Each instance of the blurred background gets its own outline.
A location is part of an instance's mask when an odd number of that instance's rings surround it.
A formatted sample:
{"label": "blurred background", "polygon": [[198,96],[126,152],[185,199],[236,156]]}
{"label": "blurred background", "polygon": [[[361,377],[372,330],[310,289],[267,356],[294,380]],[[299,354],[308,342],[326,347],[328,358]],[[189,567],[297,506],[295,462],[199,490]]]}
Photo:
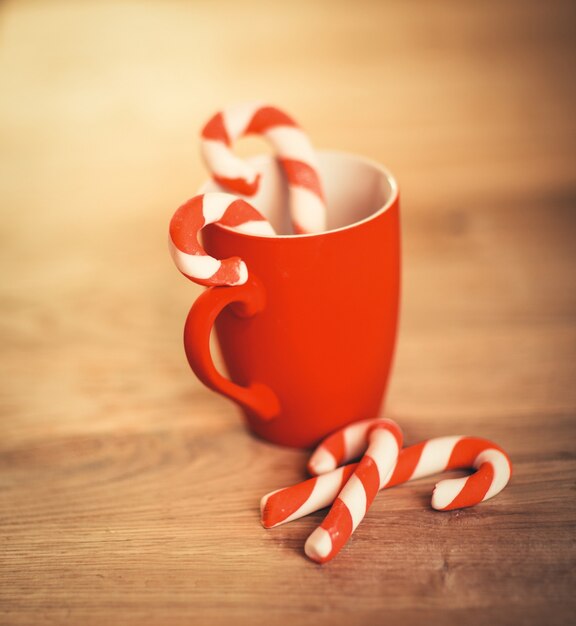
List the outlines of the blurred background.
{"label": "blurred background", "polygon": [[[75,420],[97,424],[171,406],[184,386],[195,385],[180,350],[182,320],[199,289],[177,273],[166,252],[166,228],[173,211],[207,176],[199,157],[198,132],[208,117],[228,103],[259,98],[285,108],[307,129],[317,147],[357,152],[388,165],[400,182],[403,203],[404,279],[403,321],[390,403],[401,411],[417,415],[480,413],[485,409],[528,411],[573,406],[573,369],[560,368],[543,380],[541,360],[553,362],[573,346],[575,236],[575,10],[573,1],[345,1],[271,3],[255,1],[65,1],[6,0],[0,4],[0,156],[2,336],[9,406],[20,418],[3,424],[4,435],[46,419],[52,428],[71,427]],[[262,141],[247,138],[237,145],[240,155],[270,150]],[[560,319],[563,330],[548,325]],[[525,332],[531,323],[539,332]]]}

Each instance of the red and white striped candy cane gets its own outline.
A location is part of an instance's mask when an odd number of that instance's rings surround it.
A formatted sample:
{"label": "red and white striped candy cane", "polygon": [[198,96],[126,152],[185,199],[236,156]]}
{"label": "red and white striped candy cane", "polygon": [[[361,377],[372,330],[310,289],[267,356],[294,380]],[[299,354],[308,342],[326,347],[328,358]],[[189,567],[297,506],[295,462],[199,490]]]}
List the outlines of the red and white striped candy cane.
{"label": "red and white striped candy cane", "polygon": [[[265,528],[271,528],[305,516],[313,512],[331,504],[335,499],[356,469],[357,463],[339,467],[332,471],[328,471],[337,466],[328,467],[326,473],[310,472],[320,475],[287,488],[277,490],[266,495],[261,499],[260,506],[262,517],[262,523]],[[318,454],[321,449],[331,442],[336,442],[335,436],[345,432],[346,440],[354,440],[354,446],[340,449],[349,452],[348,460],[359,457],[366,449],[370,430],[379,425],[401,436],[401,432],[395,421],[384,418],[372,418],[367,420],[356,422],[339,430],[325,439],[316,449],[310,459],[319,458]],[[330,454],[330,462],[336,461],[334,455]],[[358,438],[361,431],[361,439]]]}
{"label": "red and white striped candy cane", "polygon": [[307,468],[310,474],[315,475],[323,474],[332,470],[346,462],[360,457],[366,448],[368,431],[377,423],[384,420],[380,418],[371,418],[355,422],[344,427],[325,438],[318,446],[310,457]]}
{"label": "red and white striped candy cane", "polygon": [[329,505],[334,501],[357,467],[357,463],[341,466],[334,470],[288,487],[271,492],[262,498],[260,504],[262,525],[268,529],[303,517]]}
{"label": "red and white striped candy cane", "polygon": [[[502,449],[488,440],[470,437],[455,436],[433,439],[410,447],[401,451],[397,465],[386,486],[393,486],[397,484],[447,470],[471,467],[478,469],[483,462],[493,459],[493,465],[501,470],[495,478],[494,483],[483,499],[487,499],[502,490],[509,480],[511,468],[510,460]],[[311,474],[318,474],[329,472],[340,465],[358,457],[362,451],[367,431],[376,420],[369,419],[352,424],[329,436],[316,449],[309,460],[308,467]],[[437,509],[448,510],[445,501],[449,496],[448,485],[457,490],[459,485],[467,485],[459,499],[466,501],[466,493],[470,494],[473,486],[481,480],[486,480],[488,468],[482,472],[466,478],[441,481],[434,492],[432,506]],[[460,508],[457,503],[450,502],[450,509]],[[506,480],[499,489],[497,478]],[[470,506],[478,502],[473,502],[461,506]],[[490,449],[495,449],[495,454],[490,453]],[[477,455],[471,458],[477,451]]]}
{"label": "red and white striped candy cane", "polygon": [[381,489],[395,464],[402,444],[402,432],[396,424],[382,420],[371,427],[367,435],[369,444],[366,452],[334,502],[330,511],[320,526],[316,528],[306,541],[305,552],[308,557],[317,562],[324,563],[332,559],[346,543],[365,515],[379,490]]}
{"label": "red and white striped candy cane", "polygon": [[193,197],[177,209],[170,223],[169,234],[169,244],[172,257],[178,269],[192,281],[206,286],[219,285],[226,285],[230,286],[244,284],[248,277],[248,271],[244,262],[238,257],[232,257],[222,260],[215,259],[207,254],[199,242],[198,237],[200,231],[206,224],[217,223],[231,227],[238,231],[250,234],[271,236],[275,234],[272,227],[255,208],[245,201],[227,193],[208,193]]}
{"label": "red and white striped candy cane", "polygon": [[295,230],[298,234],[322,232],[326,229],[326,211],[324,195],[319,175],[315,152],[307,136],[292,118],[278,108],[257,103],[246,103],[227,108],[213,116],[204,127],[201,134],[201,151],[206,164],[216,182],[227,190],[249,196],[257,192],[259,181],[259,175],[252,166],[235,155],[231,149],[232,143],[240,137],[251,134],[262,135],[272,143],[288,182],[290,197],[290,209]]}
{"label": "red and white striped candy cane", "polygon": [[[456,469],[477,469],[475,473],[467,477],[440,481],[435,487],[431,504],[434,509],[443,511],[472,506],[495,496],[507,485],[513,466],[504,450],[489,440],[473,437],[456,436],[435,438],[400,450],[397,462],[381,488],[388,488],[409,481]],[[270,493],[261,500],[262,524],[268,528],[291,521],[330,505],[358,465],[354,463],[345,465],[295,485]]]}
{"label": "red and white striped candy cane", "polygon": [[445,511],[472,506],[489,499],[501,492],[510,480],[512,465],[508,456],[501,447],[486,439],[476,437],[456,436],[434,438],[402,450],[397,464],[384,487],[390,487],[409,481],[454,469],[476,469],[474,473],[466,477],[442,480],[436,484],[432,496],[431,505],[433,509]]}

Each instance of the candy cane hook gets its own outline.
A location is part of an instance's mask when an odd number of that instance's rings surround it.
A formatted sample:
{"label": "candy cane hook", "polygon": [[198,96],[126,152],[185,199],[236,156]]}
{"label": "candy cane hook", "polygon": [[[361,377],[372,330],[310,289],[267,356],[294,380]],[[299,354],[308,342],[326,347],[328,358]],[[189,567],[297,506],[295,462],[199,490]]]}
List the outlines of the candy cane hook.
{"label": "candy cane hook", "polygon": [[186,277],[195,282],[206,286],[219,285],[231,286],[244,284],[248,277],[248,271],[245,263],[238,257],[232,257],[222,260],[215,259],[206,253],[198,239],[199,232],[206,224],[217,223],[231,227],[238,231],[254,235],[274,236],[275,232],[272,227],[255,208],[245,201],[227,193],[208,193],[194,197],[177,209],[170,223],[169,234],[169,246],[172,257],[177,267]]}
{"label": "candy cane hook", "polygon": [[278,108],[257,103],[247,103],[230,107],[214,115],[205,125],[201,134],[201,154],[215,181],[225,189],[247,196],[253,196],[258,189],[260,175],[252,166],[235,155],[231,149],[232,143],[240,137],[253,134],[260,135],[269,140],[273,146],[288,182],[292,220],[297,234],[326,231],[326,210],[323,190],[318,172],[316,154],[307,136],[292,118]]}

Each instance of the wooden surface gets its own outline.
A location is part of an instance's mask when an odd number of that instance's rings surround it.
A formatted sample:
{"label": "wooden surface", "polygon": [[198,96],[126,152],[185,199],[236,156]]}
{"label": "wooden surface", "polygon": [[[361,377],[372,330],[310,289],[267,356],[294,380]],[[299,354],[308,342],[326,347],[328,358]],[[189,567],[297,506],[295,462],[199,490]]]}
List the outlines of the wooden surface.
{"label": "wooden surface", "polygon": [[[569,624],[575,617],[574,587],[576,348],[575,10],[572,2],[292,2],[283,7],[257,2],[3,2],[0,6],[1,393],[0,438],[0,624],[267,624]],[[305,452],[276,448],[247,436],[234,406],[203,388],[189,372],[180,341],[184,318],[199,290],[177,273],[166,252],[166,229],[171,213],[206,177],[198,155],[198,129],[224,103],[261,97],[285,107],[310,131],[317,146],[361,153],[390,166],[402,188],[404,266],[402,326],[386,414],[402,423],[408,442],[459,432],[493,438],[510,452],[516,470],[511,484],[500,496],[471,510],[442,514],[428,508],[433,478],[381,494],[348,545],[334,562],[321,568],[305,558],[301,547],[322,513],[268,532],[259,525],[258,501],[265,492],[304,478]],[[238,147],[242,154],[268,149],[252,139]]]}

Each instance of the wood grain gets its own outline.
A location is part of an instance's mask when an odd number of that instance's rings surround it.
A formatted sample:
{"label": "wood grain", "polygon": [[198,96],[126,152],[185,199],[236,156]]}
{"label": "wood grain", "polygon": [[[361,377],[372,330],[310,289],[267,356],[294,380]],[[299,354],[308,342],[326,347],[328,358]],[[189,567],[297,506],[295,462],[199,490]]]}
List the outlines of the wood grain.
{"label": "wood grain", "polygon": [[[285,6],[259,2],[5,2],[0,5],[0,196],[1,200],[0,625],[77,624],[315,624],[570,624],[576,616],[575,583],[576,235],[575,9],[572,2],[307,2],[296,0]],[[461,432],[495,439],[510,452],[516,469],[510,486],[495,499],[472,509],[441,514],[428,508],[432,478],[382,493],[343,552],[323,568],[305,559],[302,545],[322,513],[268,532],[259,525],[258,499],[266,492],[304,478],[306,452],[276,448],[248,436],[233,405],[203,388],[190,373],[181,348],[181,330],[188,308],[200,290],[180,277],[170,263],[165,242],[166,225],[175,207],[192,194],[206,175],[198,155],[197,133],[203,121],[225,103],[261,97],[286,107],[309,129],[318,146],[361,153],[387,164],[400,179],[403,202],[403,311],[397,358],[385,413],[402,424],[408,441]],[[242,155],[264,149],[257,140],[240,142]]]}

